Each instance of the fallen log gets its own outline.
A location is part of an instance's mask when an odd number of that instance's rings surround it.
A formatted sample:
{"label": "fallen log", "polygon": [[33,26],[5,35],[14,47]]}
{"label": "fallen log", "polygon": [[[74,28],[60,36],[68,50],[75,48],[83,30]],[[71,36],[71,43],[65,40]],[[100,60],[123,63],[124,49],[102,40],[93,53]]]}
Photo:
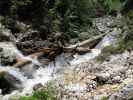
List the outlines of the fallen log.
{"label": "fallen log", "polygon": [[[106,35],[107,34],[100,34],[100,35],[93,37],[90,39],[83,41],[79,43],[77,43],[74,45],[72,45],[68,47],[51,48],[42,48],[35,51],[34,50],[32,51],[33,53],[28,56],[33,59],[37,59],[42,56],[46,54],[49,56],[46,58],[50,59],[45,62],[44,60],[44,65],[45,63],[47,64],[51,61],[55,59],[55,57],[63,52],[68,53],[76,53],[83,54],[91,51],[91,48],[88,46],[92,43],[100,39]],[[20,58],[19,59],[18,57],[17,62],[14,66],[13,64],[14,67],[18,67],[20,68],[25,65],[31,63],[31,60]],[[85,47],[86,46],[88,47]]]}
{"label": "fallen log", "polygon": [[87,40],[83,41],[79,43],[74,44],[76,45],[70,45],[69,47],[65,47],[62,49],[75,49],[77,47],[82,47],[89,46],[91,42],[92,44],[93,42],[98,40],[105,36],[107,33],[105,34],[101,34],[93,37]]}
{"label": "fallen log", "polygon": [[75,50],[76,53],[80,54],[84,54],[91,51],[91,49],[87,48],[79,47],[78,46]]}
{"label": "fallen log", "polygon": [[26,65],[32,63],[30,60],[24,59],[17,59],[17,63],[12,66],[16,68],[21,68]]}
{"label": "fallen log", "polygon": [[[80,49],[76,47],[81,47],[86,49],[87,48],[91,48],[89,49],[93,48],[93,46],[97,44],[100,39],[106,35],[107,34],[101,34],[96,36],[95,36],[87,40],[83,41],[79,43],[74,44],[76,45],[71,45],[67,47],[63,47],[49,48],[43,47],[45,48],[40,48],[36,50],[29,49],[25,49],[25,51],[34,53],[38,52],[42,52],[46,54],[50,54],[48,53],[53,52],[57,53],[58,51],[58,53],[63,52],[70,52],[74,51],[74,50],[79,52],[80,50],[77,49]],[[81,51],[81,52],[85,50],[81,49]]]}
{"label": "fallen log", "polygon": [[[14,64],[13,67],[20,68],[28,64],[31,64],[33,62],[29,59],[26,58],[37,59],[42,56],[43,56],[44,53],[42,52],[36,52],[38,53],[34,53],[24,58],[17,58],[17,63]],[[47,61],[43,61],[43,64],[47,64],[51,61],[45,60]]]}

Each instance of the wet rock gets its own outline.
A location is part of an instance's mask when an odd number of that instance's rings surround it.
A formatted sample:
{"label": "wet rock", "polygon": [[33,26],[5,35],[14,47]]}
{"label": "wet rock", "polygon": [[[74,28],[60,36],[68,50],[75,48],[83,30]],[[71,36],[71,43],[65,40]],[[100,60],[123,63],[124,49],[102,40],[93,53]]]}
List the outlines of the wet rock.
{"label": "wet rock", "polygon": [[[1,93],[3,94],[7,94],[16,89],[21,88],[19,86],[21,83],[17,78],[16,80],[16,77],[12,75],[5,70],[0,70],[0,85]],[[16,84],[20,84],[18,85]]]}
{"label": "wet rock", "polygon": [[116,44],[118,41],[119,36],[122,34],[122,30],[119,28],[114,28],[114,30],[113,28],[111,32],[108,32],[110,33],[106,35],[102,40],[96,47],[98,49],[102,49],[107,46],[114,45],[112,46],[116,46]]}
{"label": "wet rock", "polygon": [[14,45],[10,42],[0,42],[0,63],[3,65],[13,65],[11,64],[15,63],[16,59],[16,50],[17,50]]}
{"label": "wet rock", "polygon": [[40,82],[39,84],[36,84],[33,88],[34,91],[41,89],[43,86]]}
{"label": "wet rock", "polygon": [[128,58],[127,62],[128,62],[130,66],[133,65],[133,57],[131,58],[132,57]]}
{"label": "wet rock", "polygon": [[0,25],[0,42],[7,41],[17,42],[16,41],[16,39],[13,35],[10,30],[4,28],[4,26]]}

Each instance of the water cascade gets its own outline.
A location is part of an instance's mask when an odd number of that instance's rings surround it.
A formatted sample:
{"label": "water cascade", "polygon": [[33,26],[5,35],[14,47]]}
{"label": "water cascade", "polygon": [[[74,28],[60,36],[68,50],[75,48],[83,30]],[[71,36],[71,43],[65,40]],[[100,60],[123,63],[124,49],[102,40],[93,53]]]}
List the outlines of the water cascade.
{"label": "water cascade", "polygon": [[[55,58],[55,64],[54,62],[50,62],[48,65],[44,65],[41,63],[40,63],[38,59],[30,57],[31,56],[24,56],[16,47],[13,49],[15,52],[15,53],[19,58],[31,61],[32,62],[28,64],[23,66],[22,68],[16,68],[9,66],[1,66],[0,69],[0,74],[4,73],[8,73],[3,75],[7,81],[8,81],[12,84],[14,89],[8,94],[3,94],[5,95],[1,97],[2,99],[3,100],[8,100],[9,97],[13,95],[23,95],[32,92],[33,88],[36,84],[40,84],[41,83],[43,85],[47,82],[51,80],[56,78],[57,73],[59,73],[67,66],[73,66],[73,65],[81,63],[81,62],[89,60],[94,58],[100,54],[101,53],[101,49],[108,43],[108,45],[112,44],[114,39],[115,41],[116,39],[114,35],[116,35],[112,33],[111,35],[105,36],[101,42],[93,49],[92,49],[90,53],[87,53],[83,55],[77,55],[79,54],[72,56],[75,58],[72,58],[71,56],[67,56],[72,54],[64,54],[64,53],[60,55]],[[117,31],[115,30],[114,30],[115,32]]]}

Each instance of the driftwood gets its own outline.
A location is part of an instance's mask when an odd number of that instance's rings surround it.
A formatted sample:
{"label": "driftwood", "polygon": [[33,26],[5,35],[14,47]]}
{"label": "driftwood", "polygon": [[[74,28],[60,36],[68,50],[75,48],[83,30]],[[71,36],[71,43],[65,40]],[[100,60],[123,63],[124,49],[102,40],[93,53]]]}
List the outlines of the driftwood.
{"label": "driftwood", "polygon": [[100,39],[106,35],[107,34],[102,34],[95,36],[87,40],[83,41],[79,43],[77,43],[74,45],[72,45],[68,47],[64,47],[64,49],[72,49],[78,47],[83,47],[91,45],[91,43],[92,43]]}
{"label": "driftwood", "polygon": [[22,59],[17,59],[17,63],[13,65],[13,67],[20,68],[28,64],[33,63],[29,60],[25,59],[20,58]]}
{"label": "driftwood", "polygon": [[[25,51],[33,53],[33,54],[37,52],[38,54],[38,52],[42,52],[49,55],[50,54],[51,55],[55,53],[59,54],[63,52],[71,52],[75,51],[79,52],[82,51],[80,52],[85,51],[90,51],[89,48],[91,49],[98,43],[100,39],[106,35],[107,34],[101,34],[96,36],[95,36],[87,40],[83,41],[79,43],[74,44],[76,45],[71,45],[67,47],[63,47],[51,48],[40,48],[36,50],[29,49],[25,49]],[[78,48],[79,47],[81,48]]]}
{"label": "driftwood", "polygon": [[[90,45],[93,43],[94,43],[98,40],[105,36],[107,34],[103,34],[93,37],[92,38],[81,42],[74,45],[72,45],[68,47],[51,48],[42,48],[35,51],[31,51],[35,53],[30,54],[29,57],[31,57],[33,59],[37,59],[42,56],[46,54],[49,56],[47,58],[50,60],[47,60],[42,63],[47,64],[50,62],[50,61],[55,59],[55,57],[63,52],[68,53],[68,52],[71,53],[75,52],[81,54],[83,54],[91,51],[91,48],[89,46]],[[25,65],[31,63],[31,60],[20,58],[19,59],[18,57],[17,62],[14,66],[14,67],[18,67],[20,68]],[[88,46],[89,47],[86,47],[84,46]]]}

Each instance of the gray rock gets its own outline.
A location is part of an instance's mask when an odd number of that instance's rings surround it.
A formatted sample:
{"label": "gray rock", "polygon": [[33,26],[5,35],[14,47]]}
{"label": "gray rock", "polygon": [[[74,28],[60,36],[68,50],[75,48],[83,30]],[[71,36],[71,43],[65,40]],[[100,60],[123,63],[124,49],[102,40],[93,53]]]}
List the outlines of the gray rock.
{"label": "gray rock", "polygon": [[111,28],[108,28],[114,23],[114,19],[111,17],[107,17],[103,18],[104,17],[100,18],[96,18],[93,22],[93,26],[97,28],[100,32],[105,32],[105,33],[109,32]]}
{"label": "gray rock", "polygon": [[121,81],[121,77],[120,76],[116,76],[112,79],[113,83],[117,83]]}
{"label": "gray rock", "polygon": [[16,89],[21,89],[22,87],[21,80],[18,78],[19,77],[14,75],[18,75],[14,73],[15,71],[13,73],[15,74],[10,73],[12,72],[11,71],[10,72],[8,68],[3,69],[5,68],[1,68],[0,71],[0,93],[1,91],[0,95],[2,92],[2,94],[6,94],[11,92],[12,91]]}
{"label": "gray rock", "polygon": [[43,88],[43,85],[41,83],[39,83],[37,84],[33,87],[34,92],[35,91]]}
{"label": "gray rock", "polygon": [[128,84],[128,85],[122,88],[119,92],[112,95],[109,99],[110,100],[132,100],[133,98],[133,84]]}
{"label": "gray rock", "polygon": [[95,80],[100,84],[106,83],[110,78],[110,74],[108,73],[101,73],[96,75],[96,79]]}
{"label": "gray rock", "polygon": [[10,42],[0,42],[0,64],[3,65],[8,65],[13,64],[16,60],[16,56],[17,50],[15,46]]}
{"label": "gray rock", "polygon": [[0,42],[7,41],[17,42],[16,41],[16,39],[11,32],[11,31],[5,28],[3,27],[5,26],[0,25]]}

